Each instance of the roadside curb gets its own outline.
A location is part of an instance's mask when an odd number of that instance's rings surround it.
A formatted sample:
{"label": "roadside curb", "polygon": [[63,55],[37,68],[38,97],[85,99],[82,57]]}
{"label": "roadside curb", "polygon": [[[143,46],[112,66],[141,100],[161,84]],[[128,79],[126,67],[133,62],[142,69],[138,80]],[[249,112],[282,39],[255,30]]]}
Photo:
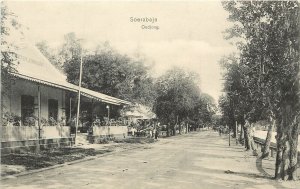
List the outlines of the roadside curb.
{"label": "roadside curb", "polygon": [[45,171],[62,167],[70,165],[76,164],[93,160],[110,155],[137,149],[145,147],[143,146],[137,146],[135,147],[126,149],[119,151],[114,151],[101,154],[93,156],[89,156],[82,159],[72,161],[63,163],[63,164],[54,165],[52,166],[39,169],[37,169],[26,171],[20,173],[9,175],[3,176],[5,177],[0,177],[0,181],[4,180],[13,179],[20,177],[37,173]]}

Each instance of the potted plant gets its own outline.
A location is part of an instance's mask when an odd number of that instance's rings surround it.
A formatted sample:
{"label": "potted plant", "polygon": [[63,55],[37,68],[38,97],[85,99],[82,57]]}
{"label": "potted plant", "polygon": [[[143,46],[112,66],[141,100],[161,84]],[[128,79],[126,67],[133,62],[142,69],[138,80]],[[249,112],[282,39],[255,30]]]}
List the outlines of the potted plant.
{"label": "potted plant", "polygon": [[48,126],[49,124],[47,119],[43,117],[41,119],[41,126]]}
{"label": "potted plant", "polygon": [[9,112],[5,112],[2,117],[2,125],[5,126],[11,126],[10,119],[11,121],[11,116]]}
{"label": "potted plant", "polygon": [[5,126],[20,126],[21,117],[12,113],[8,112],[7,112],[3,114],[2,125]]}
{"label": "potted plant", "polygon": [[13,114],[13,126],[20,126],[21,124],[21,116],[20,116]]}
{"label": "potted plant", "polygon": [[57,121],[52,117],[49,117],[49,118],[48,122],[50,126],[56,126],[57,125]]}
{"label": "potted plant", "polygon": [[92,125],[95,126],[101,126],[101,120],[98,118],[97,118],[93,121]]}
{"label": "potted plant", "polygon": [[62,116],[59,123],[60,126],[65,126],[66,124],[66,117]]}
{"label": "potted plant", "polygon": [[36,116],[28,116],[30,117],[26,117],[24,121],[24,126],[37,126],[37,122],[38,120]]}

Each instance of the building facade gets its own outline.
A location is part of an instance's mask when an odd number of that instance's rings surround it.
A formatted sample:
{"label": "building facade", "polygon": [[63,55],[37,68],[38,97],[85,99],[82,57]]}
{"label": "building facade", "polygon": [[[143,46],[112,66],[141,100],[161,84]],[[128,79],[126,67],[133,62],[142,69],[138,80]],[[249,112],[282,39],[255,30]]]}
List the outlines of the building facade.
{"label": "building facade", "polygon": [[[71,110],[77,109],[77,95],[79,91],[79,87],[67,82],[65,75],[54,67],[39,51],[35,46],[27,45],[23,45],[18,53],[19,61],[17,65],[16,72],[11,73],[10,87],[2,88],[5,92],[2,98],[2,106],[3,122],[1,126],[1,152],[4,154],[14,152],[19,152],[31,150],[39,150],[42,148],[55,147],[63,145],[72,145],[74,142],[74,136],[71,135],[71,129],[70,120],[76,116],[76,111]],[[131,104],[127,101],[116,98],[94,91],[85,88],[81,88],[81,104],[84,102],[91,102],[91,112],[81,109],[93,115],[99,113],[108,111],[106,109],[101,111],[94,111],[95,107],[102,107],[102,109],[106,107],[120,107]],[[115,134],[125,136],[128,132],[124,133],[128,126],[124,125],[119,128],[110,129],[110,127],[105,127],[111,132],[108,132],[110,136]],[[92,135],[97,138],[97,134],[106,136],[105,132],[95,132],[103,129],[92,128],[96,134]],[[102,125],[95,125],[91,123],[89,124],[94,127],[101,127]],[[71,96],[76,96],[73,100]],[[85,114],[80,113],[81,117]]]}

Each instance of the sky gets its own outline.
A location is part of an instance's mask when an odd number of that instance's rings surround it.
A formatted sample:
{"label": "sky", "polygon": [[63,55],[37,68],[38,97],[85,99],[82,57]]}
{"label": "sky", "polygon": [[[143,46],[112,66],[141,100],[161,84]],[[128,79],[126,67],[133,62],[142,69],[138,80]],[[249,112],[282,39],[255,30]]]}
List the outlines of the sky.
{"label": "sky", "polygon": [[[10,10],[16,14],[20,23],[29,28],[26,34],[27,40],[34,44],[37,42],[45,40],[53,47],[57,46],[63,42],[63,36],[70,32],[75,32],[78,37],[84,39],[84,47],[89,48],[93,47],[102,42],[109,41],[111,45],[120,52],[132,55],[138,52],[146,56],[147,60],[155,63],[151,73],[156,77],[162,74],[167,70],[175,66],[181,67],[189,71],[197,72],[200,76],[200,84],[201,91],[209,94],[217,101],[222,89],[221,70],[218,61],[224,56],[234,52],[234,47],[227,41],[223,37],[223,31],[231,25],[226,19],[229,15],[222,7],[221,2],[217,1],[151,1],[147,2],[109,1],[90,1],[86,2],[78,0],[68,1],[10,1],[7,3]],[[130,22],[135,18],[146,18],[156,20],[156,22]]]}

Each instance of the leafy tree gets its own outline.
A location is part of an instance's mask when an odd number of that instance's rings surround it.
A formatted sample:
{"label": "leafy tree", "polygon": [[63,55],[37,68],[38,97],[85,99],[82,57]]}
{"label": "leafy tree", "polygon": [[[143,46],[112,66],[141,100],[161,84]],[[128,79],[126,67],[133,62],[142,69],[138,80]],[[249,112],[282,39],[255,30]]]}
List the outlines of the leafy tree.
{"label": "leafy tree", "polygon": [[[273,77],[271,72],[266,73],[265,70],[271,71],[272,67],[272,63],[268,63],[268,52],[266,43],[268,34],[267,30],[269,22],[264,11],[268,6],[267,4],[245,2],[237,3],[228,2],[226,8],[232,12],[230,19],[233,21],[240,21],[240,26],[237,25],[229,32],[231,36],[237,36],[243,39],[244,44],[239,42],[239,46],[242,56],[241,54],[240,66],[243,70],[244,79],[254,100],[258,101],[260,106],[254,110],[260,110],[263,114],[262,118],[272,120],[269,129],[265,144],[264,152],[264,156],[268,156],[272,132],[275,122],[275,114],[278,113],[278,108],[277,103],[270,103],[278,101],[277,88],[276,84],[280,78]],[[254,121],[258,120],[254,118],[250,118]]]}
{"label": "leafy tree", "polygon": [[[234,27],[228,30],[229,38],[234,37],[241,39],[237,44],[240,50],[241,56],[240,64],[244,71],[243,73],[248,86],[253,92],[254,99],[259,99],[263,107],[259,108],[272,120],[272,127],[277,122],[277,152],[275,178],[280,179],[296,179],[297,149],[298,132],[299,100],[299,85],[295,84],[299,82],[299,3],[295,1],[278,1],[274,2],[266,1],[252,1],[250,2],[240,1],[223,2],[224,8],[230,12],[229,20],[236,23]],[[269,133],[266,142],[270,137]]]}
{"label": "leafy tree", "polygon": [[[252,149],[255,155],[257,154],[257,150],[253,144],[254,143],[252,133],[252,123],[253,123],[263,118],[263,107],[261,104],[261,99],[256,88],[256,82],[255,77],[252,77],[248,74],[250,73],[247,67],[242,63],[239,58],[233,55],[223,58],[220,63],[225,70],[223,77],[225,81],[224,84],[224,90],[227,94],[220,99],[219,104],[225,118],[224,119],[229,126],[234,129],[234,134],[237,138],[236,128],[234,128],[238,125],[234,123],[237,122],[242,125],[245,141],[245,146],[248,150]],[[247,123],[247,125],[244,124]]]}
{"label": "leafy tree", "polygon": [[212,126],[215,127],[222,125],[223,125],[222,120],[222,115],[217,114],[213,114],[215,115],[212,115]]}
{"label": "leafy tree", "polygon": [[211,96],[205,93],[200,93],[200,95],[199,100],[195,102],[194,107],[194,111],[191,112],[191,116],[189,116],[199,124],[197,125],[208,125],[212,124],[213,120],[213,116],[216,114],[217,110],[214,100]]}
{"label": "leafy tree", "polygon": [[[102,47],[99,45],[93,53],[84,53],[83,62],[83,69],[82,86],[105,94],[145,105],[150,105],[153,103],[155,96],[155,92],[153,89],[153,78],[149,76],[148,71],[149,68],[140,60],[134,60],[126,55],[121,54],[111,47],[107,41]],[[78,85],[80,60],[81,46],[79,41],[73,33],[66,35],[64,44],[60,54],[63,58],[64,71],[66,72],[68,81],[77,85]]]}
{"label": "leafy tree", "polygon": [[13,78],[11,74],[9,73],[17,72],[16,67],[19,62],[18,61],[18,57],[17,52],[18,48],[18,44],[14,43],[11,39],[13,38],[16,40],[19,38],[23,37],[23,32],[22,32],[24,28],[17,20],[17,16],[8,9],[7,6],[3,0],[1,3],[1,69],[0,78],[1,82],[0,86],[1,90],[1,112],[0,117],[2,118],[4,108],[5,108],[3,104],[3,97],[4,95],[8,95],[8,91],[10,91],[11,82]]}
{"label": "leafy tree", "polygon": [[37,43],[36,42],[36,46],[47,59],[55,66],[58,70],[63,71],[63,66],[62,57],[59,56],[55,50],[50,47],[49,46],[47,42],[48,41],[42,41]]}
{"label": "leafy tree", "polygon": [[206,96],[200,96],[200,90],[197,84],[197,75],[193,73],[188,73],[178,68],[173,68],[157,79],[156,88],[158,96],[154,104],[154,111],[158,117],[163,123],[168,125],[168,136],[169,134],[169,129],[173,130],[173,134],[177,133],[176,132],[176,127],[178,126],[181,132],[181,122],[188,122],[191,124],[202,123],[207,122],[211,122],[211,112],[207,112],[209,111],[207,107],[213,107],[210,97]]}
{"label": "leafy tree", "polygon": [[72,60],[76,59],[80,59],[81,52],[83,49],[81,44],[82,40],[76,37],[76,33],[72,32],[67,34],[64,36],[64,42],[58,53],[59,54],[59,58],[62,63],[63,67],[68,65]]}

